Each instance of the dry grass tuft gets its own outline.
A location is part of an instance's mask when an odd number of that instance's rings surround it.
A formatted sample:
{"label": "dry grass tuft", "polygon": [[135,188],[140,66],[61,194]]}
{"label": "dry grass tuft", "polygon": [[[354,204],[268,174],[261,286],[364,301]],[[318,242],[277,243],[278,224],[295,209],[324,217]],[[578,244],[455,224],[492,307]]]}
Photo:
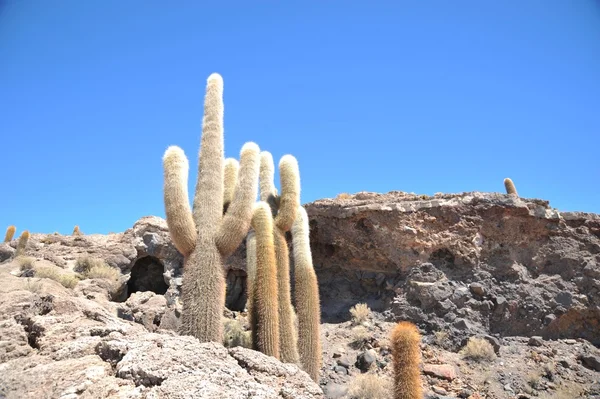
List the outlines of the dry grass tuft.
{"label": "dry grass tuft", "polygon": [[488,341],[483,338],[472,337],[461,351],[464,358],[470,359],[478,362],[485,361],[491,361],[495,359],[496,355],[492,346]]}
{"label": "dry grass tuft", "polygon": [[67,288],[72,288],[76,286],[79,280],[75,275],[59,272],[56,268],[43,266],[41,267],[34,267],[34,276],[38,278],[47,278],[58,282],[62,285]]}
{"label": "dry grass tuft", "polygon": [[36,260],[35,258],[27,256],[19,256],[14,259],[14,260],[18,265],[20,270],[22,271],[29,270],[34,268],[34,264]]}
{"label": "dry grass tuft", "polygon": [[341,193],[336,196],[336,199],[344,200],[346,199],[350,199],[351,197],[351,195],[347,193]]}
{"label": "dry grass tuft", "polygon": [[93,266],[87,271],[83,274],[85,278],[94,279],[94,278],[107,279],[113,281],[118,281],[121,274],[119,270],[110,266],[105,263],[101,264],[97,264]]}
{"label": "dry grass tuft", "polygon": [[88,256],[84,256],[77,259],[74,267],[74,271],[84,274],[88,273],[93,267],[102,267],[107,265],[105,261],[101,259],[95,258]]}
{"label": "dry grass tuft", "polygon": [[368,320],[371,315],[371,311],[367,304],[363,303],[359,303],[354,306],[349,310],[352,317],[352,324],[357,325],[361,324]]}
{"label": "dry grass tuft", "polygon": [[361,350],[366,348],[371,341],[372,335],[364,326],[358,326],[351,329],[351,339],[350,346],[356,349]]}
{"label": "dry grass tuft", "polygon": [[381,377],[375,374],[370,374],[368,373],[359,375],[351,381],[348,393],[348,397],[351,399],[388,399],[392,397],[392,384],[390,379],[385,377]]}

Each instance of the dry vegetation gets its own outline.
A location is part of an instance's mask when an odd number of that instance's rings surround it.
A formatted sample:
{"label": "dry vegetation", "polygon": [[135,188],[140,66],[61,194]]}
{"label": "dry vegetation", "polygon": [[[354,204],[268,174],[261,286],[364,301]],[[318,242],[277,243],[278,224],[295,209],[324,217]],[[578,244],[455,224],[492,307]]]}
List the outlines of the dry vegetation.
{"label": "dry vegetation", "polygon": [[224,319],[224,328],[223,345],[230,348],[238,346],[248,348],[252,348],[251,335],[251,331],[245,331],[240,320],[238,319]]}
{"label": "dry vegetation", "polygon": [[22,271],[29,270],[34,268],[35,258],[27,256],[19,256],[14,259],[15,261],[18,265],[20,270]]}
{"label": "dry vegetation", "polygon": [[67,288],[74,288],[77,284],[79,280],[76,275],[64,273],[59,271],[53,267],[42,266],[40,267],[34,267],[34,276],[40,278],[47,278],[58,282],[62,285]]}
{"label": "dry vegetation", "polygon": [[491,361],[495,359],[496,355],[492,346],[488,341],[483,338],[472,337],[461,351],[464,358],[473,360],[478,362],[485,361]]}
{"label": "dry vegetation", "polygon": [[367,304],[363,303],[359,303],[354,306],[350,309],[352,324],[359,325],[365,322],[369,319],[371,315],[371,311]]}
{"label": "dry vegetation", "polygon": [[349,386],[348,397],[351,399],[388,399],[391,397],[392,387],[391,379],[374,374],[366,373],[368,374],[362,374],[353,379]]}

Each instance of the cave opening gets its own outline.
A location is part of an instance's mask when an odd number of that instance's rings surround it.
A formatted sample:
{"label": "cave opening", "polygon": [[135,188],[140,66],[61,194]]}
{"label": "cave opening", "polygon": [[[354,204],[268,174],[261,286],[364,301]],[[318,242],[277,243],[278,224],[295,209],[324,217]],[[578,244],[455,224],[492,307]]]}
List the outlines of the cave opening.
{"label": "cave opening", "polygon": [[164,266],[160,260],[152,256],[146,256],[136,260],[132,268],[130,278],[127,284],[127,297],[129,297],[132,293],[142,291],[151,291],[160,295],[164,295],[168,288],[163,275],[164,270]]}

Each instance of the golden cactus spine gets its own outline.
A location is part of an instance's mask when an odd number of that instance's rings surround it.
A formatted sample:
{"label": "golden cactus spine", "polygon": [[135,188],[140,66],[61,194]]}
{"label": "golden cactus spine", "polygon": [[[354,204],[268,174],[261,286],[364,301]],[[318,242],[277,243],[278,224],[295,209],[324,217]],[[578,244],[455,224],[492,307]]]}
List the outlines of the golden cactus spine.
{"label": "golden cactus spine", "polygon": [[319,291],[317,277],[313,267],[312,256],[310,246],[308,217],[304,208],[299,205],[296,219],[292,227],[293,248],[295,271],[295,293],[298,322],[298,348],[301,366],[315,382],[318,382],[320,370],[322,365],[322,346],[320,336],[320,324],[321,320]]}
{"label": "golden cactus spine", "polygon": [[423,399],[419,365],[421,360],[420,343],[421,338],[417,327],[412,323],[404,321],[397,324],[392,331],[391,336],[392,357],[394,373],[394,399]]}
{"label": "golden cactus spine", "polygon": [[281,196],[277,195],[273,180],[274,173],[272,155],[264,150],[261,154],[261,170],[260,175],[261,199],[268,201],[274,218],[273,224],[274,228],[273,233],[274,239],[277,274],[279,307],[280,343],[281,361],[289,363],[298,363],[299,359],[297,344],[297,333],[294,322],[295,316],[291,300],[289,256],[289,251],[285,235],[290,229],[296,217],[297,208],[300,204],[300,188],[298,164],[295,158],[289,154],[282,157],[279,164],[281,191]]}
{"label": "golden cactus spine", "polygon": [[255,207],[252,224],[255,234],[256,266],[254,280],[252,284],[252,302],[251,322],[253,342],[253,347],[265,354],[280,359],[280,348],[278,300],[278,290],[273,231],[273,221],[270,208],[267,203],[261,201]]}
{"label": "golden cactus spine", "polygon": [[517,196],[518,196],[518,194],[515,186],[513,182],[510,178],[506,178],[504,179],[504,183],[505,189],[507,194],[513,194]]}
{"label": "golden cactus spine", "polygon": [[10,242],[13,238],[16,231],[16,227],[13,225],[12,225],[7,228],[4,240],[4,242]]}
{"label": "golden cactus spine", "polygon": [[17,243],[17,249],[16,247],[15,257],[20,256],[25,254],[26,249],[30,235],[29,231],[25,230],[20,236]]}
{"label": "golden cactus spine", "polygon": [[223,215],[225,195],[225,172],[223,126],[223,81],[220,75],[212,74],[207,81],[197,181],[192,210],[188,201],[187,181],[189,164],[183,150],[175,146],[168,147],[163,157],[164,179],[164,198],[167,221],[171,237],[176,247],[184,256],[184,272],[182,290],[183,309],[180,333],[197,337],[202,342],[222,342],[223,329],[221,320],[224,307],[226,286],[223,271],[223,262],[241,243],[249,229],[254,201],[258,192],[259,148],[255,143],[247,143],[242,147],[239,173],[231,202]]}

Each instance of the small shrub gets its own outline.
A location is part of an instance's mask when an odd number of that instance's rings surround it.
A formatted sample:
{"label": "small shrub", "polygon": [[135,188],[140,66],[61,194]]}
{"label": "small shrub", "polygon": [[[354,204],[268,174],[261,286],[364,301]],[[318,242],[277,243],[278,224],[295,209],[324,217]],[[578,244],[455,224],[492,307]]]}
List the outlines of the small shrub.
{"label": "small shrub", "polygon": [[358,326],[351,329],[351,339],[350,346],[357,350],[361,350],[366,348],[369,344],[373,335],[363,326]]}
{"label": "small shrub", "polygon": [[351,197],[351,195],[347,193],[341,193],[336,196],[336,199],[342,199],[340,200],[350,199]]}
{"label": "small shrub", "polygon": [[483,361],[491,361],[495,359],[496,355],[492,346],[488,341],[483,338],[474,338],[472,337],[461,351],[464,358],[471,359],[478,362]]}
{"label": "small shrub", "polygon": [[121,274],[119,270],[110,266],[105,263],[97,264],[91,267],[88,271],[83,274],[85,278],[93,279],[96,278],[106,279],[114,281],[118,280]]}
{"label": "small shrub", "polygon": [[79,273],[86,274],[94,267],[99,267],[108,266],[104,260],[87,256],[85,256],[77,259],[75,264],[74,271]]}
{"label": "small shrub", "polygon": [[34,275],[39,278],[47,278],[58,282],[62,285],[67,288],[72,288],[76,286],[79,280],[75,275],[71,274],[63,273],[52,267],[36,267]]}
{"label": "small shrub", "polygon": [[224,319],[224,327],[223,346],[230,348],[239,346],[252,349],[251,331],[245,331],[242,326],[240,321],[237,319]]}
{"label": "small shrub", "polygon": [[351,381],[349,388],[348,395],[350,399],[389,399],[392,395],[392,385],[390,379],[373,374],[368,373],[359,375]]}
{"label": "small shrub", "polygon": [[352,317],[352,324],[357,325],[361,324],[366,321],[367,321],[371,314],[371,311],[367,304],[363,303],[359,303],[354,306],[349,310]]}
{"label": "small shrub", "polygon": [[34,268],[35,258],[27,256],[19,256],[15,258],[16,263],[19,265],[19,269],[22,271],[29,270]]}

